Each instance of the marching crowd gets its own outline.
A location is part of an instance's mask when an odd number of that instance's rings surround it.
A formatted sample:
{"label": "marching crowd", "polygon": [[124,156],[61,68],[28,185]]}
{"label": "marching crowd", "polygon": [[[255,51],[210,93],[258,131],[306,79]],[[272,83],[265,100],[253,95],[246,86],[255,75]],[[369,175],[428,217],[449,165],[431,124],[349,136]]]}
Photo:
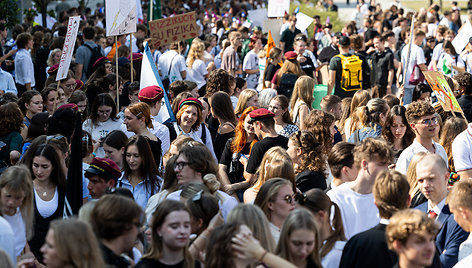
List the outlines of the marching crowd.
{"label": "marching crowd", "polygon": [[[0,267],[185,267],[401,267],[470,267],[472,258],[472,125],[467,124],[472,118],[472,37],[461,52],[453,41],[471,22],[454,1],[442,14],[436,4],[412,14],[395,2],[388,8],[360,0],[352,21],[335,33],[330,23],[322,24],[319,16],[313,17],[313,35],[296,29],[297,14],[285,14],[277,42],[246,18],[248,10],[266,7],[263,1],[220,1],[163,3],[163,17],[196,10],[199,37],[155,48],[146,23],[138,24],[136,33],[107,38],[103,9],[80,11],[63,2],[53,29],[25,23],[8,28],[0,21]],[[56,82],[69,16],[82,17],[72,62],[65,79]],[[438,71],[452,90],[463,112],[445,111],[440,102],[442,97],[432,90],[421,71]],[[147,42],[163,85],[140,86],[141,68]],[[337,11],[333,1],[318,2],[317,9]],[[160,114],[165,109],[174,120],[164,120]],[[320,97],[320,88],[328,92]]]}

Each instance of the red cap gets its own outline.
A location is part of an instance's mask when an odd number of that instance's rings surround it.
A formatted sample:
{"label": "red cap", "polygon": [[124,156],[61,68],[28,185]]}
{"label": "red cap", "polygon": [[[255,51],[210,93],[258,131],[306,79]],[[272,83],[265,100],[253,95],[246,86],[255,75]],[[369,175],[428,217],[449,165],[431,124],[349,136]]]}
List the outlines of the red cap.
{"label": "red cap", "polygon": [[58,69],[59,65],[60,64],[56,64],[52,66],[47,70],[49,71],[47,71],[49,75],[52,75],[56,73]]}
{"label": "red cap", "polygon": [[[143,54],[141,53],[132,53],[133,61],[141,61],[143,57]],[[126,58],[129,60],[131,60],[131,55]]]}
{"label": "red cap", "polygon": [[189,98],[183,99],[179,104],[179,110],[185,105],[195,105],[202,110],[203,108],[202,104],[198,99],[191,97]]}
{"label": "red cap", "polygon": [[116,181],[121,177],[121,170],[113,160],[105,158],[102,158],[94,157],[90,165],[85,171],[86,178],[87,177],[89,177],[91,173],[92,174],[97,175],[102,178],[108,180],[112,179]]}
{"label": "red cap", "polygon": [[83,81],[79,80],[76,80],[76,85],[75,90],[82,90],[82,89],[84,85]]}
{"label": "red cap", "polygon": [[64,104],[60,106],[59,107],[57,110],[61,110],[70,108],[77,112],[78,111],[78,107],[77,104],[73,103],[67,103],[69,104]]}
{"label": "red cap", "polygon": [[98,59],[94,62],[93,67],[94,69],[98,68],[101,64],[110,63],[112,62],[106,57],[102,57]]}
{"label": "red cap", "polygon": [[152,103],[156,102],[162,99],[164,95],[163,89],[156,85],[152,85],[144,88],[139,91],[138,96],[138,97],[141,102]]}
{"label": "red cap", "polygon": [[287,60],[295,60],[297,58],[297,54],[293,51],[289,51],[284,54],[284,55]]}
{"label": "red cap", "polygon": [[252,122],[269,118],[273,118],[275,115],[275,114],[267,109],[263,108],[259,108],[249,113],[249,115],[251,119],[250,121]]}

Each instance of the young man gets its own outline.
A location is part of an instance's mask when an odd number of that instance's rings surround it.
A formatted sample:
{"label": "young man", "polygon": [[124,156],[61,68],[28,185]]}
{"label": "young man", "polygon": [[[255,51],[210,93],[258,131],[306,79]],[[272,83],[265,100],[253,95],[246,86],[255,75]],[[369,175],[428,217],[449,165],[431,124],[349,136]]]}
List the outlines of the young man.
{"label": "young man", "polygon": [[[455,221],[460,225],[463,230],[470,233],[472,230],[472,181],[468,180],[462,180],[456,183],[448,195],[446,200],[449,206],[451,213],[453,213]],[[459,268],[472,267],[472,235],[469,234],[467,240],[462,243],[459,248],[458,260],[460,261],[453,267]]]}
{"label": "young man", "polygon": [[295,53],[297,53],[297,60],[300,65],[301,69],[305,72],[305,74],[311,77],[311,78],[315,78],[315,71],[317,66],[309,56],[305,56],[306,48],[306,38],[304,35],[300,34],[295,37],[294,46],[293,44]]}
{"label": "young man", "polygon": [[472,124],[469,124],[466,130],[461,133],[457,135],[452,144],[452,152],[454,161],[454,165],[457,172],[460,175],[461,179],[467,179],[472,178]]}
{"label": "young man", "polygon": [[297,23],[297,19],[295,15],[290,15],[289,20],[289,26],[287,29],[282,32],[279,44],[279,46],[282,50],[282,54],[289,51],[293,51],[293,46],[294,40],[296,35],[301,33],[301,31],[295,27],[296,23]]}
{"label": "young man", "polygon": [[158,67],[160,76],[163,81],[168,77],[171,83],[176,80],[185,80],[187,68],[185,58],[182,54],[186,51],[186,44],[183,40],[178,42],[175,42],[170,45],[169,50],[162,54],[159,58],[159,63]]}
{"label": "young man", "polygon": [[242,34],[236,31],[234,31],[228,34],[228,40],[230,41],[231,45],[224,50],[221,61],[221,68],[227,71],[230,75],[235,76],[240,73],[242,69],[241,66],[242,65],[239,59],[237,52],[238,48],[242,45]]}
{"label": "young man", "polygon": [[443,51],[443,45],[444,41],[448,41],[452,42],[455,37],[455,33],[446,26],[442,25],[439,25],[436,31],[437,38],[438,44],[434,47],[433,52],[432,59],[430,65],[433,69],[433,70],[438,71],[437,67],[438,63],[438,62]]}
{"label": "young man", "polygon": [[[341,88],[341,84],[343,68],[342,61],[341,57],[335,56],[330,59],[329,66],[328,95],[332,94],[333,88],[335,89],[333,94],[338,96],[342,99],[348,97],[352,97],[357,90],[346,91]],[[340,56],[341,55],[348,57],[353,55],[349,52],[351,43],[349,37],[343,36],[339,39],[338,47]]]}
{"label": "young man", "polygon": [[[77,49],[76,56],[76,65],[75,80],[81,80],[85,83],[88,78],[86,74],[88,70],[90,61],[92,56],[92,49],[99,47],[93,40],[95,36],[96,32],[93,27],[85,27],[83,30],[84,44]],[[103,49],[100,47],[101,54],[104,55]]]}
{"label": "young man", "polygon": [[385,41],[384,37],[378,35],[373,38],[373,44],[375,51],[370,56],[372,60],[372,68],[371,72],[372,78],[371,77],[372,86],[378,86],[378,97],[382,97],[387,94],[392,94],[392,86],[394,75],[394,56],[392,51],[384,45]]}
{"label": "young man", "polygon": [[472,122],[472,74],[467,72],[465,73],[461,73],[455,76],[454,77],[453,79],[458,83],[459,87],[458,89],[461,96],[457,99],[458,102],[461,107],[468,122]]}
{"label": "young man", "polygon": [[122,176],[120,169],[112,159],[94,157],[90,165],[85,171],[85,176],[89,181],[87,187],[89,191],[90,196],[94,199],[98,199],[115,187],[118,179]]}
{"label": "young man", "polygon": [[[324,36],[321,38],[320,43],[320,48],[318,59],[322,64],[324,64],[328,65],[330,62],[331,58],[340,53],[339,48],[338,50],[339,40],[343,35],[339,32],[336,32],[332,37],[331,34],[331,24],[328,24],[324,26]],[[325,41],[329,42],[327,46],[323,47],[321,47],[323,43],[324,39]]]}
{"label": "young man", "polygon": [[440,225],[440,230],[436,238],[436,246],[440,255],[440,260],[443,267],[448,268],[452,267],[457,263],[458,259],[459,245],[467,239],[468,234],[458,225],[450,211],[448,204],[445,204],[448,188],[449,173],[446,163],[439,155],[433,154],[428,154],[419,161],[416,166],[417,183],[420,190],[428,201],[416,207],[418,209],[426,213]]}
{"label": "young man", "polygon": [[15,71],[16,87],[18,91],[19,96],[24,92],[35,88],[35,83],[34,68],[30,52],[30,50],[33,46],[33,37],[28,33],[22,33],[17,36],[16,43],[18,50],[14,61],[15,67]]}
{"label": "young man", "polygon": [[414,155],[419,152],[431,152],[440,155],[447,163],[448,157],[444,149],[440,144],[436,143],[433,139],[439,129],[438,118],[436,117],[434,108],[428,102],[413,102],[407,107],[406,114],[407,120],[414,132],[416,137],[412,144],[403,151],[397,161],[395,169],[403,174],[406,174],[409,164]]}
{"label": "young man", "polygon": [[354,148],[354,166],[359,170],[355,181],[345,183],[331,190],[327,193],[331,200],[339,206],[341,212],[344,228],[345,235],[347,239],[361,232],[368,230],[378,224],[380,219],[378,213],[379,211],[375,205],[372,190],[377,175],[388,168],[389,164],[393,161],[393,151],[385,141],[367,138]]}
{"label": "young man", "polygon": [[433,261],[435,251],[434,238],[438,232],[439,228],[432,219],[428,218],[427,215],[417,210],[411,209],[399,211],[391,218],[386,230],[387,243],[389,248],[397,253],[398,257],[398,263],[393,267],[397,268],[422,267],[426,267],[431,265]]}
{"label": "young man", "polygon": [[344,183],[354,181],[358,174],[358,170],[354,164],[354,158],[353,151],[356,145],[351,143],[345,142],[339,142],[333,146],[331,151],[328,155],[328,162],[333,178],[332,182],[328,186],[327,191],[334,189]]}
{"label": "young man", "polygon": [[392,267],[397,261],[397,257],[395,253],[389,250],[385,236],[385,231],[390,219],[394,213],[400,210],[408,208],[410,199],[409,194],[410,186],[405,176],[398,172],[390,170],[382,172],[378,175],[373,187],[374,202],[379,211],[380,223],[374,227],[366,231],[353,236],[347,243],[344,248],[340,263],[340,267]]}
{"label": "young man", "polygon": [[131,198],[114,194],[116,195],[105,195],[97,202],[91,213],[90,222],[93,229],[96,235],[99,240],[103,258],[106,265],[112,267],[123,268],[127,268],[130,264],[121,254],[129,252],[132,250],[138,235],[141,224],[141,220],[144,216],[141,207]]}
{"label": "young man", "polygon": [[250,183],[254,183],[256,178],[256,173],[259,166],[266,151],[271,148],[275,146],[280,146],[287,149],[288,139],[280,135],[278,135],[275,129],[274,113],[264,108],[259,108],[249,113],[250,121],[254,128],[255,133],[260,140],[252,147],[250,156],[244,174],[246,181]]}

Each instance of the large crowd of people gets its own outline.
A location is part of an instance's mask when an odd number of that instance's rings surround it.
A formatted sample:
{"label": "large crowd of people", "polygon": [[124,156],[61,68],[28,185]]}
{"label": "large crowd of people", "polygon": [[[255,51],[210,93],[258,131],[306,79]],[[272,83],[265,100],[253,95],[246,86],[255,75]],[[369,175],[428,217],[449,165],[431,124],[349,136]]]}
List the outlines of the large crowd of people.
{"label": "large crowd of people", "polygon": [[[136,26],[138,32],[114,37],[105,36],[104,8],[80,10],[63,1],[56,9],[58,20],[50,30],[30,21],[7,28],[0,19],[0,267],[140,267],[272,267],[276,268],[311,267],[472,267],[472,135],[472,43],[472,37],[461,51],[454,38],[471,23],[472,18],[462,12],[455,1],[442,13],[436,4],[412,14],[395,1],[389,8],[359,0],[353,19],[339,32],[332,32],[333,25],[313,17],[313,33],[296,29],[297,15],[285,14],[275,48],[265,32],[247,19],[247,11],[267,6],[265,1],[180,1],[162,3],[162,15],[166,17],[196,9],[199,37],[155,48],[146,21]],[[421,71],[433,70],[443,74],[464,113],[445,110]],[[81,16],[73,59],[65,79],[56,81],[69,16]],[[163,85],[139,86],[145,42],[149,45]],[[313,8],[334,12],[339,8],[331,0],[318,2]],[[161,120],[160,111],[166,109],[176,120]]]}

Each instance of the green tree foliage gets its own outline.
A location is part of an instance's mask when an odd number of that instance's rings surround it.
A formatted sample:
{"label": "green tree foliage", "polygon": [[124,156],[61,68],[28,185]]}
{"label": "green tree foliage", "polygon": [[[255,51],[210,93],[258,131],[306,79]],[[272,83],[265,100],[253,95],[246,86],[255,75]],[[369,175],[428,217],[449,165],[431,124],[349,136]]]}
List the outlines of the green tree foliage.
{"label": "green tree foliage", "polygon": [[5,20],[5,24],[7,28],[10,28],[14,26],[19,23],[19,19],[18,17],[20,13],[20,9],[19,8],[16,0],[1,0],[0,3],[0,18],[1,20]]}

